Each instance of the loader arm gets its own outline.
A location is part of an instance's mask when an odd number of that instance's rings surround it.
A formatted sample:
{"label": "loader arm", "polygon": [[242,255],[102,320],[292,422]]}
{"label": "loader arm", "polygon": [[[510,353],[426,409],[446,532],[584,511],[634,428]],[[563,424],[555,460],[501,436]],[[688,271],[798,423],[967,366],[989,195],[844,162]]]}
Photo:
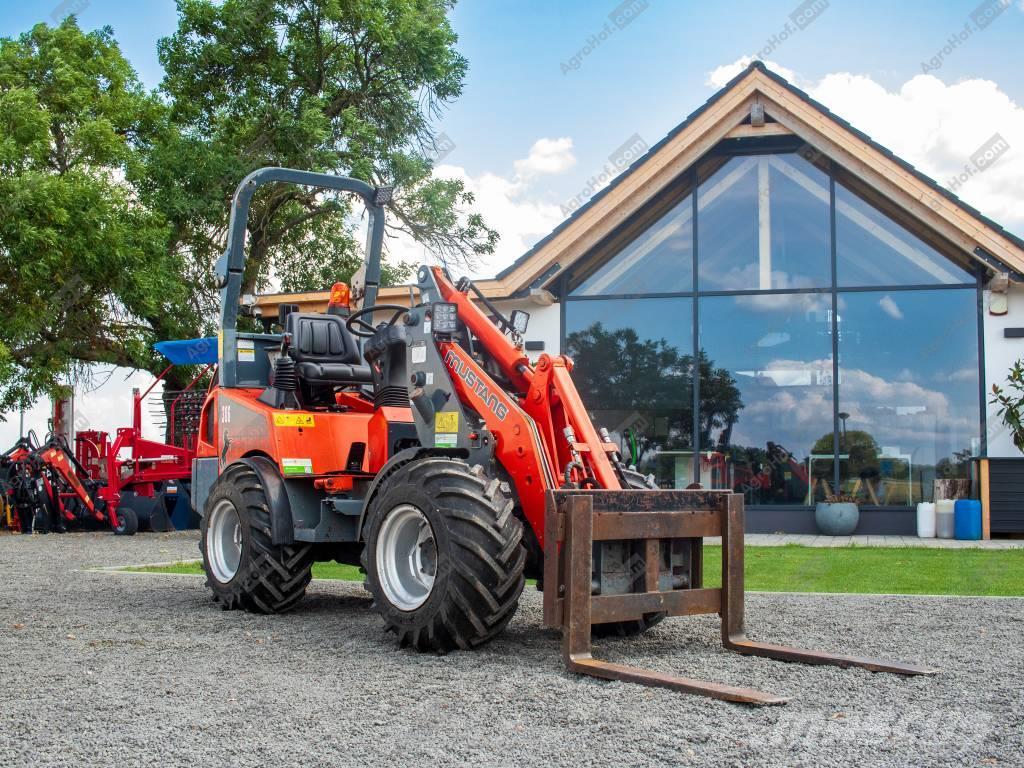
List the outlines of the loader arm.
{"label": "loader arm", "polygon": [[[437,300],[457,305],[460,320],[476,338],[477,342],[498,367],[517,394],[517,405],[533,420],[548,462],[556,476],[573,484],[616,491],[624,486],[608,455],[618,449],[613,443],[603,441],[591,420],[571,378],[572,360],[565,356],[542,355],[534,367],[523,352],[466,293],[457,289],[439,267],[430,267],[428,281],[420,281],[425,302],[435,300],[429,295],[432,287],[437,293]],[[488,425],[496,436],[509,431],[489,418]],[[537,529],[543,529],[543,508],[536,511]],[[490,391],[502,391],[488,375],[491,384]],[[535,518],[528,508],[526,512],[532,524]],[[567,427],[575,439],[567,438]],[[463,394],[464,403],[473,400]],[[504,434],[506,441],[513,436]],[[569,467],[569,478],[564,476]],[[478,370],[477,376],[486,374]]]}

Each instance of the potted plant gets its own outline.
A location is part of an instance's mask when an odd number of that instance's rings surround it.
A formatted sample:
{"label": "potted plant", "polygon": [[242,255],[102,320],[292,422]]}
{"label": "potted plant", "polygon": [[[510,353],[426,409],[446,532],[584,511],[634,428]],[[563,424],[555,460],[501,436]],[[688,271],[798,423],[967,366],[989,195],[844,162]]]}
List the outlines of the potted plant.
{"label": "potted plant", "polygon": [[818,529],[823,535],[836,536],[845,536],[853,534],[859,522],[859,503],[856,497],[846,494],[829,495],[816,505],[815,518]]}

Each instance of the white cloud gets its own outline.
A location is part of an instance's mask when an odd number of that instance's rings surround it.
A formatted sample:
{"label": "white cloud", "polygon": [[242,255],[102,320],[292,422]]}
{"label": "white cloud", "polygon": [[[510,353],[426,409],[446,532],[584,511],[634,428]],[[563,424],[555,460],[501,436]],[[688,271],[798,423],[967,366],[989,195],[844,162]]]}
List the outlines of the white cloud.
{"label": "white cloud", "polygon": [[[779,312],[789,314],[800,312],[805,314],[815,312],[821,314],[831,309],[831,297],[820,294],[746,294],[735,297],[735,302],[737,306],[754,312],[765,313]],[[757,283],[748,283],[743,287],[748,289]]]}
{"label": "white cloud", "polygon": [[[830,73],[817,82],[803,82],[794,72],[768,61],[769,68],[796,83],[815,99],[987,215],[1018,234],[1024,232],[1024,107],[1014,102],[994,81],[974,78],[948,84],[933,74],[917,75],[892,92],[868,76],[844,72]],[[971,158],[997,134],[1005,140],[1005,151],[981,173]],[[719,88],[751,61],[747,56],[709,72],[708,84]]]}
{"label": "white cloud", "polygon": [[879,299],[878,303],[883,312],[892,318],[900,321],[904,316],[902,311],[899,307],[894,299],[891,296],[887,295]]}
{"label": "white cloud", "polygon": [[540,138],[533,144],[527,158],[514,161],[514,168],[521,177],[527,178],[543,174],[559,174],[574,166],[577,162],[573,152],[573,140],[568,136],[558,138]]}
{"label": "white cloud", "polygon": [[475,208],[482,212],[486,223],[502,235],[496,249],[475,271],[476,276],[491,277],[524,253],[538,240],[549,233],[563,218],[558,205],[541,202],[525,181],[511,179],[489,172],[475,177],[469,176],[463,168],[449,167],[439,169],[439,173],[454,177],[461,178],[467,189],[475,195]]}
{"label": "white cloud", "polygon": [[[948,85],[933,75],[919,75],[902,85],[898,91],[890,92],[867,77],[841,73],[827,76],[810,91],[812,95],[840,115],[975,207],[1002,224],[1018,231],[1024,230],[1024,107],[1015,103],[992,80],[972,79]],[[1004,139],[1008,149],[982,173],[975,168],[972,158],[996,133]]]}
{"label": "white cloud", "polygon": [[[747,67],[755,58],[750,56],[744,56],[729,64],[722,65],[709,72],[705,84],[715,88],[721,88]],[[791,82],[795,82],[797,77],[795,72],[771,60],[765,60],[764,63],[769,69],[785,78]]]}
{"label": "white cloud", "polygon": [[[949,374],[948,379],[949,381],[958,382],[967,382],[976,381],[978,374],[978,369],[975,367],[967,367]],[[943,378],[941,373],[936,376],[940,382]]]}
{"label": "white cloud", "polygon": [[[463,167],[452,165],[438,165],[433,174],[439,178],[452,178],[461,180],[466,190],[474,194],[473,210],[481,213],[487,225],[500,233],[500,239],[494,253],[480,259],[474,270],[465,270],[470,277],[479,278],[491,277],[514,261],[559,224],[564,217],[558,205],[542,202],[537,190],[531,188],[532,177],[525,176],[518,170],[526,164],[530,167],[540,167],[544,165],[539,160],[535,165],[528,159],[516,161],[517,174],[510,177],[488,171],[476,176],[470,175]],[[436,260],[422,245],[405,236],[389,239],[388,252],[392,258],[417,264]],[[537,146],[542,142],[567,142],[571,148],[571,139],[540,140],[534,144],[530,154],[534,157]],[[549,162],[547,167],[553,168],[555,163]]]}

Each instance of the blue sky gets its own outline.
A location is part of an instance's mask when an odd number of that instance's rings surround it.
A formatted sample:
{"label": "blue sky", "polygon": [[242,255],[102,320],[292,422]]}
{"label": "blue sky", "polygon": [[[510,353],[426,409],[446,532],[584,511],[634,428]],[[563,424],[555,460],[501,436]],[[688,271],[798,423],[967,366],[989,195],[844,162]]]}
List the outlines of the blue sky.
{"label": "blue sky", "polygon": [[[564,74],[562,68],[606,22],[616,3],[575,0],[469,0],[458,5],[452,19],[470,67],[464,94],[438,125],[457,147],[446,159],[474,176],[484,172],[507,172],[538,137],[573,137],[576,162],[571,172],[552,178],[544,191],[562,197],[574,195],[612,150],[636,132],[651,145],[715,91],[706,82],[712,69],[763,49],[774,34],[783,31],[796,2],[686,2],[682,0],[637,0],[634,20],[601,43],[576,69]],[[865,75],[892,91],[913,78],[978,6],[977,0],[959,2],[822,0],[828,5],[808,27],[791,35],[766,57],[814,82],[835,71]],[[15,35],[41,20],[49,23],[56,7],[82,8],[78,15],[83,28],[111,25],[125,53],[147,85],[157,87],[162,74],[154,49],[158,38],[173,33],[177,17],[173,0],[70,0],[60,5],[50,0],[7,2],[0,23],[0,35]],[[1024,13],[1017,7],[1009,9],[957,48],[934,74],[947,83],[976,78],[994,81],[1013,101],[1024,104]]]}
{"label": "blue sky", "polygon": [[[1024,0],[970,0],[963,2],[808,0],[818,11],[801,30],[789,19],[798,2],[703,3],[663,0],[601,1],[467,0],[454,10],[453,23],[470,66],[463,95],[436,125],[455,146],[439,163],[438,174],[464,178],[488,222],[503,234],[498,253],[476,272],[482,276],[494,274],[564,219],[567,207],[592,192],[587,181],[604,170],[610,153],[635,137],[652,145],[709,98],[745,58],[759,53],[774,68],[838,113],[947,186],[973,152],[997,132],[1010,148],[990,170],[957,188],[957,194],[1018,234],[1024,235],[1024,16]],[[109,25],[146,86],[157,88],[162,75],[156,54],[156,41],[176,29],[174,0],[19,0],[5,0],[0,20],[0,36],[14,36],[66,9],[77,10],[84,29]],[[127,384],[120,377],[89,398],[88,410],[102,429],[124,423]],[[962,32],[974,13],[997,2],[1006,4],[984,27]],[[609,26],[616,12],[632,19],[582,56],[580,50]],[[17,423],[0,424],[0,445],[12,443]],[[409,243],[394,246],[403,257],[416,259],[424,255]],[[958,32],[964,36],[937,61],[933,60]],[[44,409],[35,409],[29,422],[41,428]]]}

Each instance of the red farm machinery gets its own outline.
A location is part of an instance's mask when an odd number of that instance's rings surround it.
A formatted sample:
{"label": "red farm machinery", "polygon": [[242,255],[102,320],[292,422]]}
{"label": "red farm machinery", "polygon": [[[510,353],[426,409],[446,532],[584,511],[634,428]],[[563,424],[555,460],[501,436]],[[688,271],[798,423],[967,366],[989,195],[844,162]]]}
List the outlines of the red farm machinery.
{"label": "red farm machinery", "polygon": [[[573,362],[565,356],[544,354],[534,363],[523,353],[527,314],[518,311],[506,319],[467,279],[454,283],[440,267],[421,267],[409,306],[376,304],[386,205],[391,193],[358,180],[280,168],[265,168],[247,176],[234,194],[227,250],[217,268],[221,287],[221,340],[218,379],[202,410],[192,484],[194,504],[201,513],[201,549],[209,588],[220,607],[272,614],[292,608],[303,598],[314,561],[331,560],[362,565],[375,610],[403,646],[441,653],[480,646],[500,634],[515,612],[527,577],[543,591],[544,623],[562,630],[564,660],[576,672],[759,705],[784,702],[772,694],[602,662],[592,656],[591,633],[637,634],[671,616],[711,613],[721,616],[723,645],[732,651],[790,661],[916,675],[934,671],[915,665],[772,645],[748,639],[744,631],[743,496],[728,490],[660,490],[624,462],[608,433],[592,423],[572,381]],[[282,183],[358,195],[366,205],[369,223],[362,308],[351,311],[347,286],[337,285],[326,313],[302,312],[288,304],[279,309],[278,327],[256,332],[238,328],[249,201],[261,185]],[[722,586],[704,585],[703,539],[722,536]]]}
{"label": "red farm machinery", "polygon": [[[156,347],[171,363],[144,392],[133,390],[131,426],[118,429],[113,439],[104,431],[80,429],[69,443],[66,427],[57,429],[64,422],[62,402],[55,403],[53,430],[42,443],[31,431],[0,457],[0,486],[5,500],[3,517],[7,527],[26,533],[62,532],[71,528],[110,528],[118,535],[131,535],[140,530],[164,531],[196,526],[189,495],[200,410],[206,397],[205,382],[216,361],[216,338],[157,343]],[[166,420],[167,443],[143,438],[143,409],[156,387],[175,365],[199,365],[199,372],[182,391],[162,391],[156,409]]]}

